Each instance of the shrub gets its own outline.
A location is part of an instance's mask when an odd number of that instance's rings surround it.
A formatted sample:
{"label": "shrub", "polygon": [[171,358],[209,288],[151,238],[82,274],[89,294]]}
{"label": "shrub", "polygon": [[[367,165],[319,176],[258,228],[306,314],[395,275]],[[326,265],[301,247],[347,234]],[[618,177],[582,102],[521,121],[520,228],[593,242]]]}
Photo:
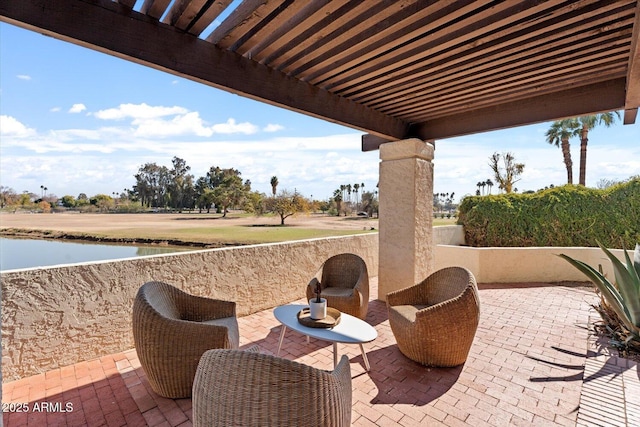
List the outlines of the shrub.
{"label": "shrub", "polygon": [[605,247],[633,247],[640,238],[640,178],[635,178],[627,182],[602,190],[570,185],[557,187],[531,194],[510,194],[465,198],[460,205],[458,223],[464,226],[466,242],[472,246],[486,247],[571,246],[597,246],[596,241],[600,241]]}
{"label": "shrub", "polygon": [[619,331],[615,341],[623,348],[635,340],[634,347],[640,348],[640,244],[636,244],[633,261],[625,249],[625,265],[620,261],[607,249],[601,245],[602,249],[611,261],[615,272],[615,280],[613,284],[602,272],[583,262],[570,257],[565,254],[558,255],[566,260],[588,277],[594,283],[607,305],[616,314],[612,316],[608,315],[606,309],[599,310],[605,322],[609,322],[615,317],[613,324],[609,325],[611,331]]}

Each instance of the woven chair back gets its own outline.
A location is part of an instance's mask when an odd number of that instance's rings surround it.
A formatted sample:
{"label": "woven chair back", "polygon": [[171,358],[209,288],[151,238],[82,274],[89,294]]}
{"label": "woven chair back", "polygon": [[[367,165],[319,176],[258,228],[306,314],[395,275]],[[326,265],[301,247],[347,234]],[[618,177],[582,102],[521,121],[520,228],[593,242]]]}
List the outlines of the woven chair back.
{"label": "woven chair back", "polygon": [[149,282],[140,287],[140,292],[142,299],[160,315],[172,319],[181,319],[180,309],[176,303],[177,299],[176,297],[179,290],[163,282]]}
{"label": "woven chair back", "polygon": [[435,272],[425,280],[426,286],[423,288],[429,305],[433,305],[458,297],[468,289],[472,279],[468,271],[462,268],[446,268]]}
{"label": "woven chair back", "polygon": [[326,286],[332,287],[351,288],[355,286],[359,279],[366,269],[366,265],[363,259],[356,255],[350,253],[346,253],[333,256],[324,262],[322,269],[322,277],[321,282]]}

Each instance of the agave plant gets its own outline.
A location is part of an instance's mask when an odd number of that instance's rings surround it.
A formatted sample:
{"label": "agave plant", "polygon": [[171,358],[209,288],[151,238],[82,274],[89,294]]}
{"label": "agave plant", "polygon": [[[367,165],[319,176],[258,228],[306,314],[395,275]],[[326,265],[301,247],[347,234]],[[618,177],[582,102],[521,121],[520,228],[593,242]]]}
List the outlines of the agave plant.
{"label": "agave plant", "polygon": [[640,341],[640,244],[636,244],[633,262],[630,258],[628,252],[624,250],[626,265],[598,242],[598,244],[612,262],[615,275],[615,283],[611,283],[602,272],[595,269],[582,261],[576,260],[564,254],[559,255],[585,274],[595,285],[601,293],[606,301],[618,316],[630,333],[626,340],[627,343],[632,340]]}

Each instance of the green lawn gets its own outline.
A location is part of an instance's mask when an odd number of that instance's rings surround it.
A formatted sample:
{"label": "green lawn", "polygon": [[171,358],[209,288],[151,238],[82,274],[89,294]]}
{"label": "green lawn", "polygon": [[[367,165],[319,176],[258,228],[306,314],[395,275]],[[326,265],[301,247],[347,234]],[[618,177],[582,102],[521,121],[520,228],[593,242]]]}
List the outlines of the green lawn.
{"label": "green lawn", "polygon": [[121,230],[116,230],[106,233],[100,233],[100,236],[119,239],[138,239],[171,240],[186,242],[236,244],[270,243],[315,238],[350,235],[378,231],[366,230],[344,230],[308,229],[295,227],[267,226],[227,226],[225,227],[190,228],[168,230],[131,229]]}

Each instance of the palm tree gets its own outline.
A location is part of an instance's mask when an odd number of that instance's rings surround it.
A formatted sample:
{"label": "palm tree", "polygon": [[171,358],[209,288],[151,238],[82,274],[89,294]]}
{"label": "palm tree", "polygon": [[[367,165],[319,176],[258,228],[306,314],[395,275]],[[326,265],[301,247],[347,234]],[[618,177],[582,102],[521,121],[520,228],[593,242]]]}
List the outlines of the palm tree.
{"label": "palm tree", "polygon": [[270,182],[272,189],[272,193],[275,198],[275,196],[277,191],[277,187],[279,183],[277,176],[272,176]]}
{"label": "palm tree", "polygon": [[342,187],[343,187],[341,184],[341,189],[337,189],[334,191],[333,198],[336,204],[337,212],[337,216],[340,216],[341,206],[342,201],[343,199],[341,194],[343,190]]}
{"label": "palm tree", "polygon": [[576,119],[565,119],[563,120],[553,122],[551,126],[547,131],[545,135],[548,143],[561,148],[567,172],[567,180],[568,184],[573,184],[572,167],[572,163],[570,149],[569,139],[575,135],[576,128],[579,126]]}
{"label": "palm tree", "polygon": [[491,179],[487,179],[485,182],[488,187],[488,193],[491,194],[491,190],[493,185],[494,185]]}
{"label": "palm tree", "polygon": [[359,203],[358,196],[360,186],[361,185],[357,183],[353,185],[354,193],[355,193],[355,197],[356,209]]}
{"label": "palm tree", "polygon": [[579,184],[585,186],[586,184],[586,158],[587,154],[588,132],[600,124],[603,124],[608,127],[615,122],[615,117],[620,118],[620,113],[616,111],[617,112],[610,112],[593,115],[582,116],[577,119],[581,127],[575,131],[579,133],[581,141],[580,152],[580,161]]}

